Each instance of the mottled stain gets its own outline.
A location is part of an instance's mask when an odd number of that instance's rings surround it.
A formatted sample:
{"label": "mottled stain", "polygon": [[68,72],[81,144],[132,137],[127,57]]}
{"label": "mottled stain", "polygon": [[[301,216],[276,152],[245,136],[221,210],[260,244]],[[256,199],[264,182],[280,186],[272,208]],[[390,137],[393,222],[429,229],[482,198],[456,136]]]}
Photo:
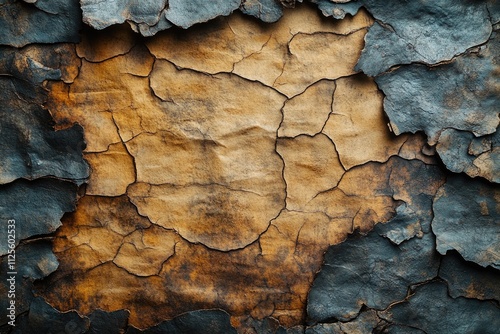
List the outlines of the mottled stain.
{"label": "mottled stain", "polygon": [[[499,131],[498,6],[495,1],[385,1],[313,0],[308,2],[268,0],[222,1],[96,1],[0,0],[0,219],[17,219],[16,253],[19,271],[16,328],[8,325],[6,316],[0,322],[1,333],[359,333],[390,333],[493,332],[499,327],[498,294]],[[0,294],[7,294],[7,281],[1,280]]]}

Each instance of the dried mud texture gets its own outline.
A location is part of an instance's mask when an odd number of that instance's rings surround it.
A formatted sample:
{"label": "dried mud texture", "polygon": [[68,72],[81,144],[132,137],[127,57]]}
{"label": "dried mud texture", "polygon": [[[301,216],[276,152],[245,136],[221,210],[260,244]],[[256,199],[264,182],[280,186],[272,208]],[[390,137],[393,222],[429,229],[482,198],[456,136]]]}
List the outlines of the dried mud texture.
{"label": "dried mud texture", "polygon": [[390,156],[397,155],[407,137],[401,136],[397,138],[388,132],[386,121],[383,116],[382,95],[373,81],[362,75],[338,79],[332,106],[332,112],[323,130],[336,145],[343,166],[347,169],[372,161],[385,162]]}
{"label": "dried mud texture", "polygon": [[[494,332],[499,326],[498,184],[498,38],[499,6],[493,1],[382,2],[378,1],[312,0],[313,5],[287,0],[208,1],[91,1],[72,2],[35,0],[0,1],[0,27],[7,26],[0,38],[0,102],[0,219],[17,219],[16,253],[19,265],[16,328],[0,321],[0,333],[391,333]],[[7,294],[8,281],[2,280],[0,293]]]}
{"label": "dried mud texture", "polygon": [[166,59],[178,66],[212,74],[223,72],[230,72],[249,80],[258,81],[277,90],[288,97],[292,97],[303,92],[311,85],[323,79],[335,79],[355,73],[353,68],[363,46],[363,39],[368,26],[372,25],[372,20],[364,10],[355,16],[341,21],[323,20],[312,7],[301,7],[300,10],[287,11],[287,15],[272,26],[264,26],[237,14],[216,20],[208,26],[197,26],[187,31],[177,30],[160,34],[146,43],[153,55],[160,59]]}

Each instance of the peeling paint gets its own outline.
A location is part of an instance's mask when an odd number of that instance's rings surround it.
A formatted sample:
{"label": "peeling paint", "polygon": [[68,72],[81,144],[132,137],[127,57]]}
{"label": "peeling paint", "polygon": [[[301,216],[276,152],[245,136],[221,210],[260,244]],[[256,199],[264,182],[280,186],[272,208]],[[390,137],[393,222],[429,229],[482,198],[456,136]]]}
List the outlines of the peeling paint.
{"label": "peeling paint", "polygon": [[381,317],[397,324],[415,328],[425,333],[433,333],[454,332],[465,333],[469,331],[485,333],[495,333],[499,325],[498,311],[498,307],[491,302],[481,301],[459,297],[455,299],[451,298],[447,293],[447,289],[446,284],[436,281],[415,288],[414,294],[410,295],[408,300],[394,305],[386,311],[379,313]]}
{"label": "peeling paint", "polygon": [[451,249],[457,250],[466,260],[474,262],[484,267],[489,266],[499,269],[500,265],[499,261],[500,247],[498,240],[498,230],[500,222],[499,214],[500,192],[498,185],[494,186],[482,180],[472,180],[465,176],[459,175],[448,177],[448,181],[439,191],[433,204],[433,208],[435,216],[432,223],[432,228],[437,240],[436,248],[442,255]]}
{"label": "peeling paint", "polygon": [[[16,219],[19,288],[16,328],[0,321],[1,333],[171,333],[389,333],[494,332],[498,326],[498,210],[498,153],[499,95],[498,68],[500,11],[496,1],[326,1],[263,0],[225,1],[94,1],[0,0],[0,219]],[[1,280],[0,293],[7,294],[6,280]],[[2,241],[2,255],[8,250]]]}

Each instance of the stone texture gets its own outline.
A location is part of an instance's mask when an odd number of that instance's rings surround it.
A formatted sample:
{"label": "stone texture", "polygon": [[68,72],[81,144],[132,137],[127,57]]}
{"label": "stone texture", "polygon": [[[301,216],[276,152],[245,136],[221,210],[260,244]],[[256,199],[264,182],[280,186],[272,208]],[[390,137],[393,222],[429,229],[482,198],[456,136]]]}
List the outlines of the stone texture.
{"label": "stone texture", "polygon": [[489,12],[490,18],[493,24],[498,24],[500,21],[500,5],[497,1],[493,0],[488,0],[487,3],[488,8]]}
{"label": "stone texture", "polygon": [[425,334],[426,332],[417,328],[411,327],[411,325],[410,325],[388,324],[390,325],[383,327],[384,333],[395,334]]}
{"label": "stone texture", "polygon": [[83,129],[77,125],[61,131],[53,131],[50,114],[38,105],[18,98],[19,94],[36,94],[30,87],[24,91],[24,83],[17,80],[10,80],[3,77],[0,81],[0,88],[3,92],[1,99],[2,106],[0,110],[2,117],[0,128],[2,135],[0,141],[0,153],[4,159],[1,166],[0,183],[3,184],[11,182],[19,178],[34,179],[46,176],[51,176],[63,179],[74,180],[80,183],[89,175],[88,167],[83,160],[81,153],[84,146],[83,139]]}
{"label": "stone texture", "polygon": [[[61,224],[60,220],[63,214],[74,210],[76,201],[76,186],[72,183],[47,178],[30,181],[20,179],[5,185],[0,186],[0,218],[3,222],[13,219],[16,221],[16,245],[22,240],[33,236],[49,234],[55,231]],[[0,250],[2,255],[7,254],[8,246],[6,242],[2,242]],[[7,240],[7,229],[3,227],[0,231],[0,236],[3,240]]]}
{"label": "stone texture", "polygon": [[495,74],[498,70],[498,60],[499,40],[498,33],[495,29],[486,43],[468,51],[449,62],[437,67],[429,67],[422,65],[414,65],[404,66],[376,78],[377,83],[387,96],[384,102],[384,107],[390,120],[391,129],[396,133],[424,131],[429,137],[428,141],[436,150],[448,169],[454,172],[464,172],[473,177],[482,177],[494,182],[498,182],[498,138],[497,130],[499,122],[498,97],[498,78]]}
{"label": "stone texture", "polygon": [[393,192],[393,199],[400,203],[401,214],[409,219],[405,223],[410,223],[412,227],[417,219],[423,232],[428,234],[431,230],[431,222],[434,216],[432,205],[438,190],[445,182],[445,175],[441,169],[435,165],[428,165],[417,160],[408,161],[392,158],[389,162],[389,168],[391,168],[390,185]]}
{"label": "stone texture", "polygon": [[492,268],[483,268],[473,263],[465,261],[455,252],[450,252],[442,258],[439,274],[439,276],[447,282],[449,294],[453,298],[463,297],[484,300],[493,300],[500,301],[500,287],[498,284],[500,277],[500,272]]}
{"label": "stone texture", "polygon": [[128,318],[129,312],[125,310],[120,310],[112,312],[106,312],[98,309],[92,313],[89,317],[90,323],[89,329],[87,333],[92,334],[108,333],[111,334],[120,334],[124,332],[127,325]]}
{"label": "stone texture", "polygon": [[160,20],[160,16],[167,5],[167,0],[153,1],[155,0],[141,1],[140,3],[131,0],[121,1],[114,0],[110,1],[86,0],[81,0],[81,7],[83,14],[83,22],[96,29],[101,30],[112,25],[123,23],[130,20],[136,24],[145,24],[149,26],[154,26]]}
{"label": "stone texture", "polygon": [[449,60],[470,48],[483,43],[487,41],[492,29],[487,7],[484,1],[472,2],[465,0],[441,0],[429,2],[425,1],[413,1],[408,3],[395,0],[381,2],[376,0],[365,0],[360,1],[378,21],[371,28],[366,37],[365,47],[356,68],[371,76],[378,75],[396,65],[416,63],[434,64]]}
{"label": "stone texture", "polygon": [[429,333],[439,333],[452,332],[463,333],[467,332],[496,333],[500,324],[499,311],[497,306],[490,302],[459,297],[455,299],[451,298],[447,293],[447,289],[446,284],[437,281],[417,287],[412,295],[406,301],[393,305],[386,311],[379,313],[381,317],[397,324],[418,329],[422,332]]}
{"label": "stone texture", "polygon": [[241,3],[240,9],[244,14],[253,16],[261,20],[261,21],[270,23],[278,21],[283,15],[283,10],[281,5],[278,1],[274,0],[246,0]]}
{"label": "stone texture", "polygon": [[[12,272],[16,272],[15,277],[15,283],[16,287],[15,296],[15,300],[16,314],[24,313],[30,310],[30,306],[34,298],[32,290],[34,281],[42,279],[56,270],[58,266],[58,261],[52,251],[52,246],[49,240],[35,240],[30,242],[22,244],[15,249],[15,266],[13,270],[8,269],[8,256],[2,256],[0,263],[3,273]],[[6,274],[0,285],[0,293],[7,298],[10,288],[10,283],[6,280],[12,276]],[[0,303],[2,310],[6,310],[10,299],[6,298],[1,298]],[[11,319],[5,316],[0,319],[0,327],[7,324]]]}
{"label": "stone texture", "polygon": [[446,129],[441,132],[436,149],[443,162],[450,171],[457,173],[463,172],[472,177],[480,176],[492,182],[500,183],[500,131],[495,132],[494,134],[480,137],[476,137],[470,132],[451,129]]}
{"label": "stone texture", "polygon": [[348,322],[322,323],[311,326],[308,326],[305,330],[305,334],[343,334],[348,333],[357,334],[372,333],[378,326],[380,320],[374,310],[368,310],[370,311],[363,312],[354,320]]}
{"label": "stone texture", "polygon": [[76,54],[74,45],[68,44],[58,44],[54,45],[29,45],[20,49],[7,46],[0,46],[0,70],[2,74],[31,83],[34,87],[27,84],[23,89],[27,90],[30,88],[40,95],[29,94],[25,93],[25,96],[28,95],[38,101],[44,100],[46,96],[46,92],[41,91],[39,85],[43,85],[43,80],[56,80],[60,79],[65,82],[70,83],[78,74],[79,60]]}
{"label": "stone texture", "polygon": [[[35,332],[34,328],[25,326],[29,315],[43,321],[50,321],[50,315],[40,311],[40,305],[33,293],[33,284],[56,270],[58,262],[53,252],[50,235],[61,225],[60,220],[64,213],[75,210],[77,185],[81,185],[89,175],[89,169],[82,156],[85,145],[83,138],[83,129],[77,125],[56,131],[52,117],[44,105],[47,99],[46,80],[72,82],[78,73],[78,61],[74,46],[65,44],[46,45],[32,44],[21,49],[8,46],[0,46],[0,103],[0,218],[2,222],[0,250],[2,271],[5,275],[0,288],[2,295],[2,309],[6,310],[8,301],[16,300],[16,328],[8,324],[12,319],[2,316],[0,323],[1,332],[24,333]],[[77,1],[38,1],[35,5],[3,0],[0,4],[0,44],[22,46],[32,43],[54,43],[79,40],[80,15]],[[15,248],[7,247],[7,222],[15,220],[14,241]],[[7,272],[14,272],[16,290],[11,292],[11,286],[7,287]],[[47,333],[47,326],[37,326]],[[6,297],[12,293],[16,293],[14,299]]]}
{"label": "stone texture", "polygon": [[16,47],[22,47],[28,44],[41,43],[52,43],[75,42],[79,41],[79,31],[81,27],[81,14],[78,0],[39,0],[33,5],[14,0],[2,0],[0,3],[1,8],[0,15],[0,45],[8,45]]}
{"label": "stone texture", "polygon": [[[325,255],[325,263],[316,277],[308,296],[308,318],[312,323],[334,320],[347,321],[355,318],[363,305],[380,310],[384,309],[394,302],[405,298],[408,286],[434,278],[437,274],[439,262],[433,251],[434,243],[431,234],[425,234],[420,238],[413,238],[397,246],[384,237],[378,234],[379,224],[372,233],[363,238],[349,238],[342,244],[331,247]],[[350,260],[354,256],[358,261]]]}
{"label": "stone texture", "polygon": [[179,334],[188,333],[199,334],[203,333],[226,334],[236,333],[236,330],[231,326],[229,314],[221,310],[200,310],[198,311],[188,312],[169,321],[166,321],[159,324],[144,331],[140,331],[132,327],[127,330],[127,334],[143,333],[148,334],[155,334],[166,333]]}
{"label": "stone texture", "polygon": [[392,224],[389,224],[378,227],[378,230],[381,235],[390,240],[393,244],[398,245],[417,236],[421,238],[424,234],[422,228],[421,221],[415,212],[405,204],[400,206],[396,210],[396,216],[391,221]]}
{"label": "stone texture", "polygon": [[60,312],[52,307],[40,297],[36,297],[30,305],[30,309],[27,315],[20,318],[15,327],[12,327],[11,334],[34,333],[49,333],[54,332],[58,333],[73,332],[86,332],[89,327],[89,320],[78,315],[78,313],[74,311],[66,312]]}
{"label": "stone texture", "polygon": [[324,16],[328,17],[332,17],[336,19],[344,19],[347,15],[351,15],[351,16],[355,15],[363,4],[363,2],[359,1],[349,1],[351,0],[343,1],[319,0],[311,0],[311,2],[315,3],[321,11]]}
{"label": "stone texture", "polygon": [[[16,53],[14,49],[2,47],[0,53],[4,57],[0,62],[0,71],[5,74],[0,77],[0,88],[3,92],[0,98],[0,112],[2,119],[0,126],[0,154],[3,159],[0,166],[0,184],[9,183],[19,178],[34,179],[47,176],[70,180],[80,183],[88,176],[88,167],[82,158],[81,152],[84,147],[83,136],[83,130],[79,125],[59,131],[54,131],[52,119],[48,111],[41,106],[46,100],[46,91],[41,87],[44,80],[59,80],[63,74],[59,67],[59,61],[71,59],[68,49],[60,48],[53,51],[48,48],[27,48],[21,53]],[[65,79],[70,80],[69,70],[64,72]],[[46,54],[52,51],[53,55]]]}
{"label": "stone texture", "polygon": [[481,180],[474,180],[462,175],[448,176],[446,184],[441,188],[437,195],[433,205],[435,216],[432,224],[432,228],[437,240],[436,248],[442,255],[451,249],[457,250],[465,260],[474,262],[484,267],[489,266],[500,269],[500,246],[498,242],[498,233],[500,221],[499,212],[500,195],[498,185],[493,185]]}
{"label": "stone texture", "polygon": [[219,16],[226,16],[230,14],[240,6],[240,0],[216,0],[208,2],[201,0],[188,1],[176,0],[169,0],[169,6],[165,13],[166,18],[172,23],[185,29],[195,24],[205,22]]}
{"label": "stone texture", "polygon": [[261,320],[257,320],[251,317],[250,317],[244,321],[245,333],[258,333],[281,334],[302,334],[304,331],[303,326],[296,326],[288,328],[282,326],[278,320],[274,318],[270,317]]}
{"label": "stone texture", "polygon": [[407,132],[425,131],[432,146],[439,141],[439,136],[442,130],[449,128],[471,132],[476,136],[484,136],[495,132],[499,123],[499,110],[498,77],[492,74],[498,72],[499,44],[500,38],[495,32],[489,41],[476,52],[469,52],[449,63],[435,68],[430,68],[424,65],[418,65],[404,66],[390,73],[376,78],[376,82],[386,95],[384,102],[384,108],[391,122],[391,127],[396,134]]}
{"label": "stone texture", "polygon": [[156,24],[152,25],[148,25],[147,23],[136,23],[131,21],[127,21],[131,27],[133,31],[137,32],[146,37],[150,37],[156,34],[161,31],[171,28],[173,25],[165,16],[165,10],[159,15],[159,20]]}
{"label": "stone texture", "polygon": [[[92,26],[81,30],[81,44],[58,44],[76,39],[81,20],[69,21],[77,2],[32,0],[18,1],[0,0],[0,25],[8,25],[0,39],[8,41],[0,49],[0,76],[5,84],[0,133],[5,138],[0,147],[7,158],[0,161],[0,218],[20,221],[17,254],[24,277],[19,277],[20,306],[15,328],[0,324],[0,332],[133,333],[184,332],[295,333],[407,333],[448,332],[465,324],[483,333],[483,324],[494,324],[498,314],[496,241],[497,181],[498,73],[498,34],[498,6],[491,0],[481,2],[449,1],[421,2],[332,1],[314,0],[312,5],[289,0],[141,2],[81,0],[84,21]],[[73,210],[79,184],[77,212],[63,216],[63,225],[55,231],[64,212]],[[450,172],[462,172],[484,180],[473,180]],[[377,76],[373,80],[358,70]]]}

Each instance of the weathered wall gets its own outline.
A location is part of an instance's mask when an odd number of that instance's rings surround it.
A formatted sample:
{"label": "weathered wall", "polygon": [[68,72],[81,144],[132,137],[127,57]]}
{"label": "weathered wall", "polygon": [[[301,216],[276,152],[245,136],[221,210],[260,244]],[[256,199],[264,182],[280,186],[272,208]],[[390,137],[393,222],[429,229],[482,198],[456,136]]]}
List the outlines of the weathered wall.
{"label": "weathered wall", "polygon": [[[500,110],[500,7],[496,1],[338,1],[314,0],[306,4],[275,0],[221,1],[96,1],[0,0],[0,156],[0,218],[2,222],[2,274],[8,271],[7,221],[16,220],[16,327],[10,326],[6,317],[0,318],[1,333],[139,333],[233,333],[465,333],[470,332],[495,333],[500,326],[500,167],[500,136],[498,129]],[[2,277],[0,309],[7,309],[9,283]]]}

